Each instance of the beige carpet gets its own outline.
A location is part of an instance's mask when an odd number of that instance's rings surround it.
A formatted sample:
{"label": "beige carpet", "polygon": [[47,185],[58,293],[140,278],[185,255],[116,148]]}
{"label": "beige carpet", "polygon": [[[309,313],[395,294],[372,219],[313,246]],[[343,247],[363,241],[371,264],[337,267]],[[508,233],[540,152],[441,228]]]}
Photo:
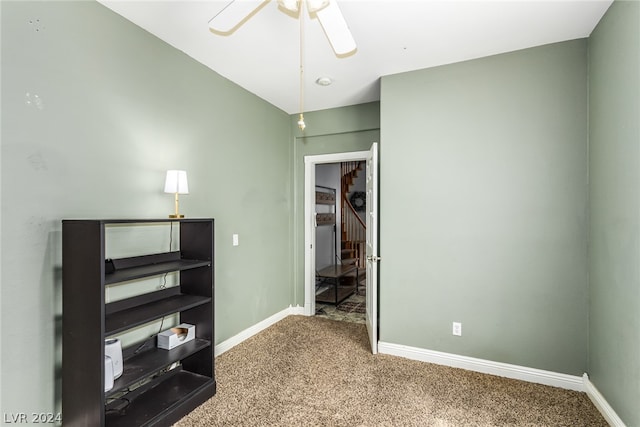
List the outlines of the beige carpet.
{"label": "beige carpet", "polygon": [[315,317],[290,316],[223,354],[216,359],[217,394],[179,422],[179,426],[481,426],[608,426],[585,393],[570,391],[389,356],[370,354],[365,326]]}

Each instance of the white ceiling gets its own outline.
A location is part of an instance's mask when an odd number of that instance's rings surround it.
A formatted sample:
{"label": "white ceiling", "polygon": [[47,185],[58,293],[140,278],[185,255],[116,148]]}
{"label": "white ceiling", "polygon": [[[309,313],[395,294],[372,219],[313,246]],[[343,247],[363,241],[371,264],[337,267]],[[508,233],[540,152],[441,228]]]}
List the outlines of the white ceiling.
{"label": "white ceiling", "polygon": [[[346,58],[336,58],[317,20],[305,16],[304,69],[304,111],[312,111],[379,100],[381,76],[457,62],[510,51],[589,36],[613,0],[339,0],[339,5],[358,46],[356,54]],[[228,4],[228,0],[191,1],[185,0],[98,0],[104,5],[225,77],[290,114],[299,113],[300,71],[299,21],[278,9],[276,0],[270,2],[229,36],[213,34],[208,27],[208,21]],[[326,88],[315,84],[315,79],[322,76],[330,77],[334,83]]]}

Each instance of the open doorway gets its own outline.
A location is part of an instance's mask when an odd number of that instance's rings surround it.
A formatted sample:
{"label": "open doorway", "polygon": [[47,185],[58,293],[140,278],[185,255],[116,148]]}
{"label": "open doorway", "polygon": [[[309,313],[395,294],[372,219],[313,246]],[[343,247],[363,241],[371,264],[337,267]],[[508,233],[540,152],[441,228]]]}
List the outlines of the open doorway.
{"label": "open doorway", "polygon": [[365,249],[366,227],[365,207],[366,177],[366,162],[362,161],[319,164],[315,166],[315,231],[316,235],[315,254],[316,281],[315,298],[315,315],[335,320],[365,324],[366,304],[365,298],[366,288]]}
{"label": "open doorway", "polygon": [[[369,151],[330,154],[310,156],[305,156],[305,183],[304,187],[305,211],[305,306],[304,311],[306,315],[315,315],[316,309],[316,286],[319,272],[316,266],[316,250],[317,246],[316,237],[317,220],[316,201],[316,166],[323,164],[361,162],[366,162],[365,170],[366,180],[365,212],[366,222],[366,234],[363,251],[355,257],[364,262],[366,273],[365,300],[366,304],[365,323],[367,328],[373,353],[377,353],[378,327],[378,303],[377,299],[378,285],[378,269],[377,264],[379,260],[377,240],[378,230],[378,147],[375,142]],[[343,275],[342,263],[333,265],[334,274],[319,274],[325,278],[339,280]],[[338,292],[339,281],[334,281],[332,285],[335,289],[333,293],[334,302],[336,306],[341,298]],[[356,275],[355,286],[359,286],[358,274],[360,270],[356,267]],[[336,247],[336,253],[342,253],[342,248]]]}

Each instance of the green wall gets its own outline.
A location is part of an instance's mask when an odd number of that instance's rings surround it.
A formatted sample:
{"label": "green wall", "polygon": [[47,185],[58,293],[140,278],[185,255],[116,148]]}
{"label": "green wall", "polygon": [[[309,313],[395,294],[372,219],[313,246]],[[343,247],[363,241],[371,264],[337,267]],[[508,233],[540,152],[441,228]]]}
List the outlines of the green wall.
{"label": "green wall", "polygon": [[590,294],[589,359],[588,372],[591,380],[626,424],[630,426],[640,426],[640,413],[638,406],[640,395],[640,3],[635,1],[615,1],[589,38],[590,148]]}
{"label": "green wall", "polygon": [[[191,194],[181,197],[181,209],[187,216],[216,218],[216,342],[226,339],[291,305],[292,237],[291,129],[289,115],[242,89],[96,2],[2,2],[1,7],[2,54],[1,209],[2,244],[1,249],[2,413],[58,411],[59,390],[61,287],[61,218],[165,218],[173,209],[173,196],[162,193],[165,169],[187,169]],[[232,233],[240,234],[240,246],[232,247]]]}
{"label": "green wall", "polygon": [[[587,270],[587,41],[576,40],[440,67],[383,77],[381,90],[380,235],[380,337],[382,341],[576,375],[586,371],[588,305]],[[452,336],[452,321],[462,322],[463,336]]]}
{"label": "green wall", "polygon": [[304,157],[308,155],[314,155],[361,151],[369,150],[373,142],[378,142],[380,138],[380,102],[374,102],[365,104],[304,113],[306,127],[304,133],[300,132],[297,125],[298,115],[289,116],[294,137],[292,162],[293,166],[292,180],[294,188],[294,261],[292,299],[296,305],[304,306],[304,171],[305,167]]}
{"label": "green wall", "polygon": [[[579,40],[382,78],[382,102],[305,113],[307,128],[303,136],[297,129],[297,120],[242,89],[95,2],[4,2],[0,2],[2,49],[0,264],[0,358],[1,364],[0,413],[59,411],[61,276],[61,218],[163,217],[173,209],[171,196],[161,192],[166,168],[187,169],[192,193],[181,198],[181,208],[189,217],[216,217],[216,330],[218,343],[293,304],[304,305],[304,155],[367,150],[373,141],[381,141],[380,338],[384,341],[577,375],[585,372],[628,425],[640,424],[636,406],[640,380],[637,357],[640,338],[639,196],[638,63],[639,2],[615,2],[589,41]],[[463,322],[463,337],[451,336],[451,321]],[[233,233],[240,234],[240,247],[230,245]],[[166,234],[148,240],[164,246]]]}

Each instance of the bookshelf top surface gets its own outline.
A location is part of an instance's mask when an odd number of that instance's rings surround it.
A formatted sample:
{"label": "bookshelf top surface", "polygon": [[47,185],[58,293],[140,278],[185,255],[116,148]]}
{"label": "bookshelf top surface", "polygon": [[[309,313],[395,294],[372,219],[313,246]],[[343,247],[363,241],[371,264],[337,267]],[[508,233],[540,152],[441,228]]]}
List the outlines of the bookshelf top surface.
{"label": "bookshelf top surface", "polygon": [[140,223],[163,223],[176,222],[180,223],[197,222],[208,222],[213,221],[213,218],[170,218],[154,219],[151,218],[147,219],[66,219],[62,220],[63,223],[67,222],[68,223],[78,222],[91,223],[114,224],[120,224],[129,223],[133,224]]}

